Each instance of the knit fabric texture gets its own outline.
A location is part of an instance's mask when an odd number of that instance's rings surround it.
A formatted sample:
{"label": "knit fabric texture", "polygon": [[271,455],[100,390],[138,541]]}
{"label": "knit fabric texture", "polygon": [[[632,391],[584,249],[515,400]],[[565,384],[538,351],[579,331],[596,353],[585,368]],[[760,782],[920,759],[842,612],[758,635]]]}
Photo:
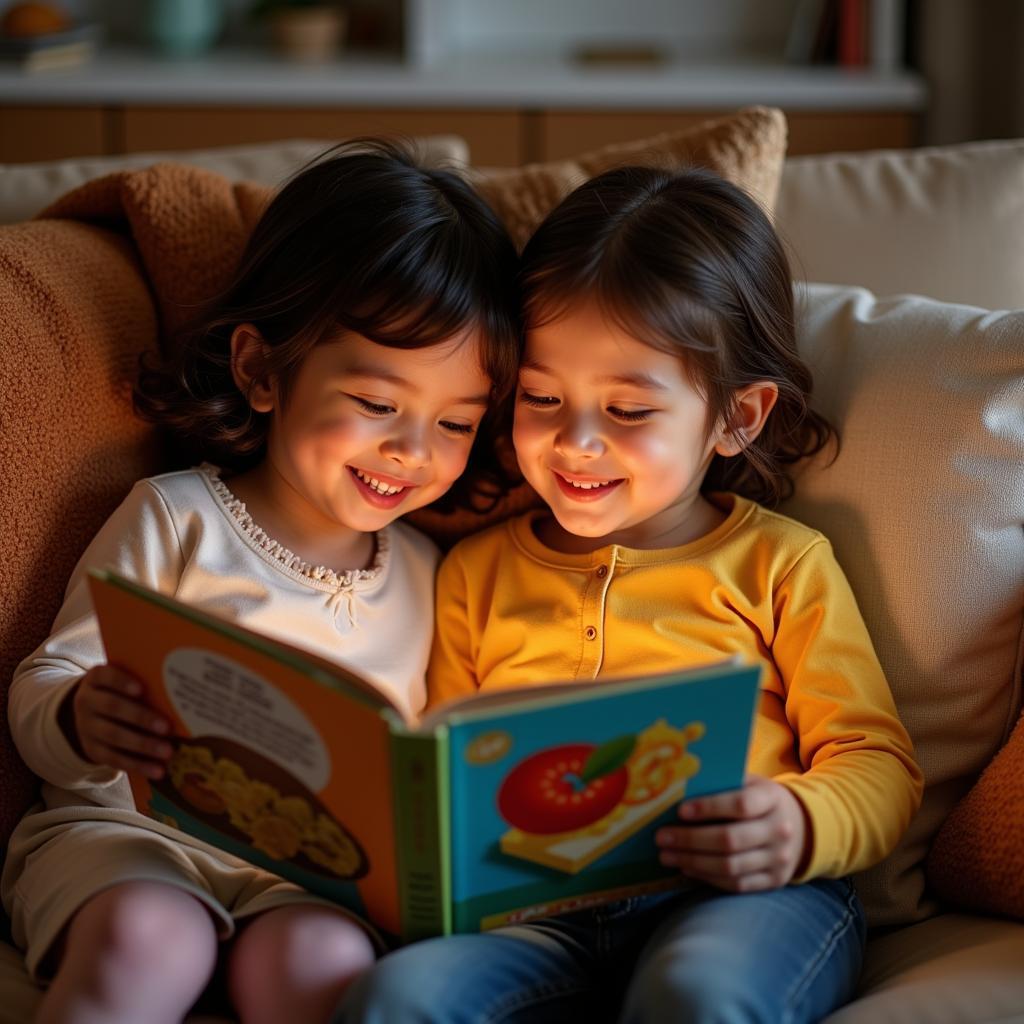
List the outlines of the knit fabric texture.
{"label": "knit fabric texture", "polygon": [[944,823],[933,844],[926,865],[926,878],[938,897],[955,906],[1024,920],[1024,720],[1022,716],[1007,742]]}

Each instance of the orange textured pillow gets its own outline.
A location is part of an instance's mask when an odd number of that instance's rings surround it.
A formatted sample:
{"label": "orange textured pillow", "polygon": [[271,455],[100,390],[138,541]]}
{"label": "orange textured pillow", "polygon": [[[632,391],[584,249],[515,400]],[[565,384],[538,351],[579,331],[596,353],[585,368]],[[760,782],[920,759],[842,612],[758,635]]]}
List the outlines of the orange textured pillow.
{"label": "orange textured pillow", "polygon": [[666,167],[701,166],[720,174],[756,197],[769,212],[773,211],[779,187],[787,139],[787,126],[782,110],[756,106],[681,131],[669,132],[633,142],[614,144],[568,159],[510,169],[486,169],[473,176],[476,185],[502,217],[520,249],[546,215],[569,192],[583,181],[613,167],[631,164]]}
{"label": "orange textured pillow", "polygon": [[1008,741],[947,819],[933,843],[926,865],[928,882],[940,898],[958,907],[1024,919],[1024,719],[1022,715]]}

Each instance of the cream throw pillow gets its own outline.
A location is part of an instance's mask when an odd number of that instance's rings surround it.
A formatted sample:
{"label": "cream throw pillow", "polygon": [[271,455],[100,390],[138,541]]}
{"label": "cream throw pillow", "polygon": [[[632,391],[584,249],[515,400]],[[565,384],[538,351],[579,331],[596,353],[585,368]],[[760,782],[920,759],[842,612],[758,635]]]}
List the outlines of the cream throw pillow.
{"label": "cream throw pillow", "polygon": [[[16,223],[30,218],[60,197],[88,181],[119,171],[137,169],[164,162],[185,164],[218,173],[232,181],[252,181],[260,184],[277,186],[333,144],[333,140],[284,140],[278,142],[171,152],[136,153],[113,156],[84,157],[38,163],[0,165],[0,224]],[[421,158],[431,164],[464,165],[468,159],[468,146],[460,136],[437,135],[413,139],[412,143]]]}
{"label": "cream throw pillow", "polygon": [[903,923],[926,916],[935,907],[924,891],[923,859],[943,820],[1009,735],[1020,708],[1022,624],[1024,620],[1024,312],[992,312],[907,296],[879,299],[862,289],[810,284],[800,302],[799,346],[815,372],[816,404],[840,426],[843,447],[835,464],[810,463],[798,479],[796,496],[783,510],[827,533],[850,579],[926,777],[924,804],[898,848],[884,863],[857,879],[873,925]]}
{"label": "cream throw pillow", "polygon": [[1024,308],[1024,139],[891,151],[799,157],[786,160],[776,210],[777,225],[791,246],[795,276],[802,279],[862,286],[883,294],[914,292],[947,302],[968,303],[989,309]]}

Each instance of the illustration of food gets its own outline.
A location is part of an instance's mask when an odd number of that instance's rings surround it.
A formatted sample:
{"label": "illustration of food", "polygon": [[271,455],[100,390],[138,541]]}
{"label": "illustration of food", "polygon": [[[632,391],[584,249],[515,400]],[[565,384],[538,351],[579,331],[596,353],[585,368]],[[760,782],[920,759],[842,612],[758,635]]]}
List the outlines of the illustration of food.
{"label": "illustration of food", "polygon": [[681,730],[675,730],[660,720],[642,733],[634,751],[627,764],[630,782],[622,801],[627,804],[642,804],[654,799],[664,792],[679,777],[695,774],[698,765],[694,756],[684,753],[687,743],[700,739],[704,733],[704,727],[696,722]]}
{"label": "illustration of food", "polygon": [[[499,812],[513,827],[500,838],[499,847],[507,855],[575,875],[684,799],[687,781],[700,771],[700,759],[688,751],[688,745],[704,737],[706,727],[698,721],[678,729],[661,718],[635,736],[622,736],[601,745],[573,744],[539,752],[519,763],[506,777],[499,794]],[[593,797],[583,795],[589,787]]]}
{"label": "illustration of food", "polygon": [[[524,832],[543,835],[576,830],[592,824],[605,816],[621,801],[629,783],[629,774],[624,765],[625,757],[601,756],[611,744],[599,748],[593,744],[571,744],[540,751],[521,762],[506,776],[498,795],[498,811],[508,823]],[[620,752],[626,748],[618,741],[611,742],[620,744]],[[632,750],[632,736],[628,745]]]}
{"label": "illustration of food", "polygon": [[363,862],[362,854],[351,838],[328,816],[319,814],[310,837],[304,837],[302,852],[312,860],[342,877],[352,877],[359,873]]}
{"label": "illustration of food", "polygon": [[222,814],[226,809],[226,804],[220,796],[206,785],[203,777],[196,773],[187,773],[183,778],[179,790],[184,799],[189,803],[203,811],[210,814]]}
{"label": "illustration of food", "polygon": [[250,832],[253,847],[261,850],[274,859],[291,859],[300,849],[301,835],[292,822],[280,815],[268,814],[259,818],[253,824]]}
{"label": "illustration of food", "polygon": [[[305,795],[284,791],[302,786],[291,775],[248,749],[221,737],[205,737],[201,743],[180,742],[169,764],[168,779],[154,786],[168,792],[173,789],[178,797],[209,824],[229,834],[234,830],[253,846],[274,860],[306,860],[310,865],[348,880],[366,874],[368,865],[360,845],[340,824],[319,808],[317,798],[307,790]],[[274,780],[278,785],[250,776],[250,771]],[[252,765],[249,772],[239,760]]]}

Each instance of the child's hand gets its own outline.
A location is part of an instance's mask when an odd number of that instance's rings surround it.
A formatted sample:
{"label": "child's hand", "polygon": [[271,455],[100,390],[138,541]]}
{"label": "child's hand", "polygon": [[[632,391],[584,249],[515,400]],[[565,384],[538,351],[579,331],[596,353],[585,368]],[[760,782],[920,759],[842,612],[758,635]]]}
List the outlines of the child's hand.
{"label": "child's hand", "polygon": [[808,833],[804,810],[796,797],[784,786],[764,777],[748,775],[741,789],[686,801],[679,804],[678,813],[685,825],[664,827],[656,834],[660,863],[676,867],[686,876],[727,891],[748,892],[782,887],[791,880],[803,860]]}
{"label": "child's hand", "polygon": [[88,670],[74,689],[71,699],[73,737],[85,758],[97,764],[140,773],[154,779],[162,778],[173,749],[165,738],[171,725],[140,698],[142,687],[133,677],[112,665],[100,665]]}

